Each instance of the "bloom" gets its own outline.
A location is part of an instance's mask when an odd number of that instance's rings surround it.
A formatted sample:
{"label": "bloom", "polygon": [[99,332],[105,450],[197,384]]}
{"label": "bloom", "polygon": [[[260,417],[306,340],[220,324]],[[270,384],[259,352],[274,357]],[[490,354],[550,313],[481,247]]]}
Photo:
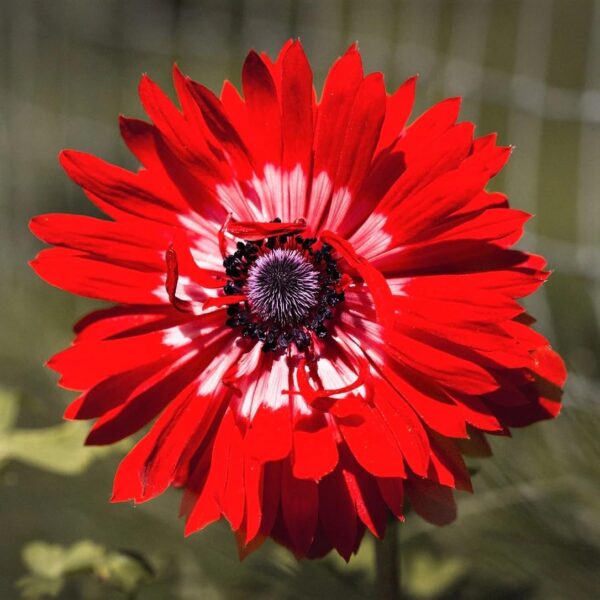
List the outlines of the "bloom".
{"label": "bloom", "polygon": [[364,76],[358,49],[353,45],[331,68],[317,102],[310,68],[299,41],[289,41],[275,61],[250,51],[242,71],[243,98],[227,81],[219,97],[174,69],[174,82],[181,110],[146,76],[141,79],[140,98],[152,123],[121,117],[121,136],[142,166],[135,174],[79,151],[63,151],[60,163],[108,219],[54,214],[33,218],[32,232],[56,248],[44,249],[31,264],[43,279],[67,291],[116,303],[113,307],[93,312],[75,325],[76,341],[49,361],[63,387],[82,392],[65,412],[68,419],[96,419],[86,443],[111,444],[155,422],[118,467],[112,500],[146,501],[173,485],[186,488],[182,504],[188,534],[225,516],[245,553],[269,535],[301,557],[318,557],[335,548],[346,559],[357,550],[366,528],[383,537],[389,513],[402,518],[405,493],[418,514],[439,525],[455,518],[452,489],[472,489],[462,455],[489,455],[485,434],[508,435],[509,429],[558,415],[566,370],[516,299],[530,294],[547,278],[543,258],[513,249],[528,215],[508,207],[506,196],[484,189],[509,158],[510,148],[498,146],[494,135],[475,138],[473,123],[457,122],[459,99],[441,101],[407,126],[415,91],[415,77],[387,96],[381,73]]}

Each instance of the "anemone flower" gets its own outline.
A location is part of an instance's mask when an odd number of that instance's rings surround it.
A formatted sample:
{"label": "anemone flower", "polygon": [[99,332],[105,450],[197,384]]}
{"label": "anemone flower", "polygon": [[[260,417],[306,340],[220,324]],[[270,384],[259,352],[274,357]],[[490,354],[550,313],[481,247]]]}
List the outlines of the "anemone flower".
{"label": "anemone flower", "polygon": [[242,69],[242,95],[227,81],[219,95],[173,69],[179,108],[145,75],[140,82],[140,98],[150,122],[124,117],[119,122],[124,141],[142,166],[134,173],[84,153],[66,150],[59,157],[67,174],[108,218],[60,214],[37,216],[30,226],[37,237],[56,247],[43,250],[31,264],[42,278],[65,291],[114,303],[76,323],[74,344],[48,361],[64,388],[81,392],[65,412],[68,419],[95,419],[87,444],[112,444],[150,426],[119,466],[112,500],[145,502],[172,486],[185,488],[181,508],[188,535],[225,516],[244,555],[269,536],[301,557],[319,557],[334,549],[347,560],[358,548],[366,528],[382,538],[390,515],[402,520],[406,495],[415,512],[435,524],[449,523],[456,516],[453,489],[472,490],[463,456],[490,454],[486,434],[508,436],[509,430],[558,415],[565,367],[518,302],[547,279],[543,258],[513,248],[529,215],[509,207],[505,196],[485,188],[507,161],[512,149],[497,145],[495,134],[474,138],[474,124],[457,121],[460,99],[444,99],[407,125],[414,99],[416,78],[410,78],[389,96],[380,73],[365,75],[355,45],[333,64],[318,100],[309,63],[299,41],[289,41],[274,62],[267,55],[250,52]]}

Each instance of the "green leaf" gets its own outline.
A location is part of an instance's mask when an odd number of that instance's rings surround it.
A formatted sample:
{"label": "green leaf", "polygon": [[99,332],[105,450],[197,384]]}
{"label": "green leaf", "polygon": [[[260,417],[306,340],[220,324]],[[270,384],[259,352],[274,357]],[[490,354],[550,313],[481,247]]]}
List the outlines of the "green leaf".
{"label": "green leaf", "polygon": [[90,426],[81,422],[65,422],[47,428],[25,429],[13,429],[18,413],[18,398],[16,393],[0,389],[0,466],[11,460],[17,460],[38,468],[64,475],[74,475],[82,473],[92,462],[98,458],[114,452],[122,452],[130,446],[128,441],[116,445],[103,447],[86,447],[84,443]]}
{"label": "green leaf", "polygon": [[17,393],[13,390],[2,387],[0,387],[0,433],[11,430],[15,423],[18,413],[18,403],[19,401]]}
{"label": "green leaf", "polygon": [[62,589],[67,576],[74,573],[93,569],[105,556],[105,550],[100,546],[88,540],[82,540],[69,548],[40,541],[35,541],[26,545],[22,553],[23,561],[32,574],[19,580],[17,584],[24,598],[36,600],[47,596],[56,597]]}
{"label": "green leaf", "polygon": [[89,540],[82,540],[68,547],[37,541],[27,544],[22,553],[23,560],[30,574],[20,579],[17,585],[24,598],[35,600],[49,596],[56,597],[61,591],[68,577],[78,573],[88,573],[95,576],[105,583],[130,595],[136,594],[140,587],[154,577],[154,571],[144,556],[132,551],[124,551],[108,552],[104,547]]}
{"label": "green leaf", "polygon": [[57,597],[63,588],[64,582],[63,578],[46,579],[45,577],[35,576],[26,576],[18,580],[17,587],[20,591],[22,597],[28,600],[39,600],[46,597]]}
{"label": "green leaf", "polygon": [[0,386],[0,469],[4,466],[7,461],[7,456],[2,451],[3,443],[7,438],[8,433],[13,427],[16,422],[18,414],[18,404],[19,400],[16,391],[5,388]]}
{"label": "green leaf", "polygon": [[103,560],[98,562],[95,571],[98,577],[128,594],[132,594],[138,590],[143,584],[151,580],[153,576],[153,571],[144,558],[133,554],[122,552],[114,552],[105,556]]}
{"label": "green leaf", "polygon": [[106,555],[103,547],[88,540],[83,540],[76,543],[69,548],[40,541],[35,541],[26,545],[23,551],[23,561],[32,573],[49,578],[55,578],[70,573],[93,568]]}
{"label": "green leaf", "polygon": [[81,473],[97,458],[115,452],[115,447],[87,447],[83,445],[89,429],[88,424],[76,422],[68,422],[46,428],[16,430],[5,439],[0,441],[0,457],[17,460],[42,469],[60,474],[73,475]]}

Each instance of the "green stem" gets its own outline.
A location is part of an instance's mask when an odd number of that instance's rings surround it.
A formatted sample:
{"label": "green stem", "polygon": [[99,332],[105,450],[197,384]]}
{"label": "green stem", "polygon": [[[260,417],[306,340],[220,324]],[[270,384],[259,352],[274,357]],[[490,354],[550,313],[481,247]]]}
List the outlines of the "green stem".
{"label": "green stem", "polygon": [[381,540],[375,540],[376,576],[376,580],[377,596],[378,600],[401,600],[401,559],[400,554],[399,531],[398,523],[395,521],[389,523],[386,532],[385,539]]}

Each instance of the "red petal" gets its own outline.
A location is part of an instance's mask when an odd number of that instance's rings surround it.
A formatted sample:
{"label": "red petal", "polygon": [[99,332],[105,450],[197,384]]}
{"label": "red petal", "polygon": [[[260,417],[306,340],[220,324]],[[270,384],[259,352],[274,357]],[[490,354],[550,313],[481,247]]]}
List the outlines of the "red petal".
{"label": "red petal", "polygon": [[228,118],[220,101],[208,88],[198,83],[189,81],[190,92],[200,107],[208,128],[230,156],[238,176],[242,180],[251,179],[253,171],[249,152],[238,133]]}
{"label": "red petal", "polygon": [[377,483],[382,496],[386,504],[392,513],[399,519],[404,521],[404,480],[400,478],[378,478]]}
{"label": "red petal", "polygon": [[91,419],[101,417],[109,411],[125,403],[135,390],[149,380],[157,372],[176,361],[176,355],[170,354],[169,355],[136,368],[113,375],[99,382],[78,398],[76,402],[69,406],[64,418],[75,419]]}
{"label": "red petal", "polygon": [[281,492],[281,508],[285,525],[291,544],[291,549],[299,556],[305,556],[314,538],[317,522],[318,512],[318,491],[317,484],[311,480],[294,478],[289,461],[283,461]]}
{"label": "red petal", "polygon": [[338,426],[350,450],[360,465],[367,471],[373,475],[381,477],[389,477],[406,476],[404,465],[402,449],[380,412],[361,398],[346,398],[338,403],[332,411],[335,415]]}
{"label": "red petal", "polygon": [[[332,178],[333,182],[333,195],[331,205],[323,227],[327,229],[336,229],[346,213],[352,210],[354,204],[360,204],[360,199],[355,196],[365,177],[371,164],[385,112],[385,104],[386,100],[384,82],[381,74],[372,74],[365,78],[358,89],[345,130],[343,139],[340,143],[341,149],[337,170]],[[348,189],[348,194],[335,192]]]}
{"label": "red petal", "polygon": [[166,95],[148,76],[144,75],[140,82],[139,89],[140,99],[146,112],[164,136],[172,151],[185,162],[196,163],[206,168],[214,161],[210,156],[206,142],[201,135],[192,135],[193,130],[182,114],[177,109]]}
{"label": "red petal", "polygon": [[192,360],[177,369],[166,369],[160,374],[164,377],[156,383],[137,393],[134,392],[126,402],[101,417],[93,426],[86,440],[87,445],[103,445],[110,444],[125,438],[137,431],[153,419],[183,390],[198,376],[198,369]]}
{"label": "red petal", "polygon": [[263,513],[260,528],[261,534],[270,535],[279,512],[282,486],[282,461],[266,463],[263,468],[264,470],[262,494],[262,509]]}
{"label": "red petal", "polygon": [[263,165],[267,163],[278,165],[281,160],[281,120],[280,107],[275,84],[266,65],[256,52],[251,51],[248,55],[244,64],[242,74],[242,81],[247,110],[247,123],[253,155],[258,159],[259,164]]}
{"label": "red petal", "polygon": [[57,247],[44,250],[29,264],[40,277],[52,285],[81,296],[127,304],[143,304],[160,305],[166,302],[154,293],[164,287],[164,276],[158,272],[141,271],[101,261],[96,257],[66,248]]}
{"label": "red petal", "polygon": [[[212,449],[212,457],[210,461],[208,476],[196,501],[186,521],[185,534],[188,535],[219,519],[223,510],[224,495],[227,484],[231,445],[236,433],[237,428],[230,410],[228,410],[218,429]],[[241,502],[242,512],[244,504],[243,485],[241,490],[237,490],[233,500],[234,507]]]}
{"label": "red petal", "polygon": [[[333,66],[327,75],[318,109],[315,128],[314,151],[314,165],[313,170],[315,178],[324,171],[332,181],[337,171],[340,155],[339,140],[344,138],[346,127],[356,93],[363,78],[361,59],[356,47],[352,46]],[[312,196],[307,218],[310,223],[319,224],[323,214],[327,207],[329,197],[323,199]]]}
{"label": "red petal", "polygon": [[246,301],[246,295],[231,295],[229,296],[222,296],[211,298],[209,298],[202,304],[203,310],[207,310],[208,308],[219,307],[227,306],[240,303]]}
{"label": "red petal", "polygon": [[205,527],[221,518],[221,514],[220,509],[214,497],[214,490],[207,485],[203,490],[196,501],[192,510],[186,521],[184,533],[188,536],[195,532],[205,528]]}
{"label": "red petal", "polygon": [[460,108],[461,98],[448,98],[438,103],[426,111],[413,122],[407,130],[406,135],[402,141],[403,146],[412,150],[415,146],[426,147],[437,137],[449,129],[456,121]]}
{"label": "red petal", "polygon": [[[97,341],[92,339],[81,341],[53,356],[47,363],[49,367],[63,375],[59,383],[68,389],[84,390],[113,375],[150,364],[170,353],[164,343],[165,332],[161,331],[157,331],[144,335]],[[168,362],[173,362],[182,355],[174,348]]]}
{"label": "red petal", "polygon": [[470,479],[470,475],[455,441],[432,433],[431,436],[431,464],[429,477],[443,485],[472,492],[473,490]]}
{"label": "red petal", "polygon": [[262,507],[263,467],[256,461],[246,456],[244,468],[244,486],[246,497],[245,524],[245,543],[248,544],[258,535],[260,529],[263,512]]}
{"label": "red petal", "polygon": [[291,170],[298,164],[302,165],[304,173],[308,174],[312,146],[313,130],[313,102],[312,71],[300,42],[296,41],[289,46],[282,58],[281,65],[281,87],[283,150],[282,168],[286,170]]}
{"label": "red petal", "polygon": [[381,496],[375,479],[367,474],[355,461],[347,450],[341,453],[343,474],[346,485],[352,498],[358,515],[361,520],[376,537],[382,538],[385,532],[387,516],[388,516],[387,508]]}
{"label": "red petal", "polygon": [[179,461],[188,444],[198,447],[206,434],[221,404],[217,398],[196,397],[193,391],[185,390],[174,400],[160,417],[150,431],[136,445],[123,460],[119,466],[114,481],[112,501],[133,500],[137,502],[144,502],[162,493],[173,481]]}
{"label": "red petal", "polygon": [[456,443],[461,453],[466,456],[481,458],[492,456],[492,451],[488,441],[483,433],[471,427],[468,430],[469,435],[468,439],[455,440]]}
{"label": "red petal", "polygon": [[390,344],[389,348],[394,352],[394,358],[425,375],[433,377],[445,387],[472,394],[479,394],[489,392],[498,388],[499,384],[490,372],[475,362],[459,356],[451,351],[444,350],[410,336],[397,333],[393,333],[388,336]]}
{"label": "red petal", "polygon": [[56,214],[47,214],[34,217],[30,223],[30,229],[38,238],[49,244],[66,247],[88,254],[92,258],[101,258],[113,264],[145,271],[162,271],[164,267],[162,252],[171,234],[170,229],[146,221],[143,229],[111,221],[78,215]]}
{"label": "red petal", "polygon": [[190,313],[193,311],[191,302],[189,301],[182,300],[176,296],[177,285],[179,277],[177,257],[176,253],[173,247],[171,246],[167,249],[165,257],[167,274],[165,286],[171,304],[178,310],[182,312]]}
{"label": "red petal", "polygon": [[458,218],[450,217],[446,222],[434,227],[423,233],[421,237],[428,240],[434,239],[437,241],[453,239],[473,239],[500,243],[504,247],[508,247],[516,243],[522,234],[524,224],[532,216],[522,211],[505,208],[491,208],[477,215],[468,214]]}
{"label": "red petal", "polygon": [[325,532],[332,544],[344,559],[348,561],[351,555],[356,550],[358,527],[357,529],[357,515],[353,500],[346,485],[342,470],[338,468],[319,483],[319,525]]}
{"label": "red petal", "polygon": [[329,389],[315,389],[311,386],[308,375],[306,361],[303,357],[299,362],[297,370],[298,392],[292,391],[284,392],[292,395],[299,393],[308,404],[313,406],[319,410],[327,410],[331,403],[318,402],[321,400],[330,398],[336,395],[348,393],[368,383],[370,379],[370,373],[368,364],[364,360],[360,362],[359,368],[359,372],[354,382],[342,387]]}
{"label": "red petal", "polygon": [[446,525],[455,520],[457,515],[456,506],[451,489],[425,480],[416,480],[412,479],[407,481],[407,490],[412,507],[416,513],[429,522],[435,525],[441,526]]}
{"label": "red petal", "polygon": [[306,225],[305,221],[292,223],[258,222],[244,222],[231,220],[227,226],[227,230],[233,235],[241,239],[252,241],[261,240],[270,237],[295,234],[300,233],[306,230]]}
{"label": "red petal", "polygon": [[195,283],[203,287],[211,289],[218,289],[223,287],[226,279],[220,272],[214,272],[204,268],[199,267],[192,255],[190,248],[190,242],[182,229],[178,228],[175,232],[173,239],[172,247],[175,253],[180,273],[191,279]]}
{"label": "red petal", "polygon": [[245,510],[244,469],[243,441],[240,431],[235,422],[231,409],[229,409],[223,418],[221,426],[228,429],[227,441],[225,447],[217,449],[215,442],[215,452],[220,451],[224,453],[225,469],[225,474],[222,486],[218,487],[216,493],[216,499],[221,508],[223,514],[229,522],[233,530],[240,529]]}
{"label": "red petal", "polygon": [[481,430],[494,432],[503,430],[502,425],[487,404],[476,396],[469,396],[455,392],[451,395],[460,409],[464,418],[468,423]]}
{"label": "red petal", "polygon": [[120,305],[94,311],[81,318],[73,327],[76,337],[75,343],[94,340],[98,341],[110,338],[124,337],[138,333],[143,329],[142,333],[148,333],[154,330],[164,330],[190,320],[189,318],[181,315],[168,306],[160,307],[138,306],[124,306]]}
{"label": "red petal", "polygon": [[[434,181],[416,193],[411,194],[389,215],[384,228],[392,234],[396,243],[407,244],[427,234],[428,230],[445,219],[451,214],[462,207],[480,192],[487,183],[490,177],[489,167],[484,159],[477,156],[464,161],[459,168],[441,175]],[[502,160],[507,160],[511,149],[503,149]]]}
{"label": "red petal", "polygon": [[248,427],[245,439],[247,453],[261,463],[283,459],[290,453],[292,446],[292,427],[289,406],[285,405],[275,410],[267,406],[261,405]]}
{"label": "red petal", "polygon": [[[158,415],[178,393],[200,376],[204,370],[220,356],[220,362],[223,363],[223,349],[231,344],[231,336],[224,336],[212,344],[207,344],[203,351],[188,355],[147,379],[140,387],[133,392],[124,404],[107,413],[96,422],[87,438],[86,443],[97,445],[113,443],[130,435],[138,430]],[[237,354],[229,356],[228,362],[237,359]]]}
{"label": "red petal", "polygon": [[187,211],[171,197],[165,197],[148,180],[147,173],[143,172],[136,174],[106,162],[92,155],[71,150],[63,150],[59,156],[61,164],[71,179],[92,194],[91,199],[108,215],[118,220],[125,215],[134,215],[145,220],[150,220],[172,225],[177,223],[176,214]]}
{"label": "red petal", "polygon": [[381,371],[383,376],[398,392],[431,429],[450,437],[467,437],[466,423],[460,410],[452,400],[428,377],[420,376],[411,370],[407,370],[395,364],[393,368],[382,367]]}
{"label": "red petal", "polygon": [[128,148],[144,167],[150,170],[160,173],[164,168],[158,156],[157,150],[158,140],[160,134],[157,128],[151,124],[139,119],[131,118],[119,115],[119,124],[121,135]]}
{"label": "red petal", "polygon": [[534,354],[536,368],[535,371],[540,377],[550,382],[557,387],[562,388],[567,380],[567,373],[565,365],[560,356],[548,345],[538,348]]}
{"label": "red petal", "polygon": [[327,422],[324,415],[317,413],[307,416],[302,416],[295,424],[293,434],[293,448],[291,459],[294,477],[301,479],[312,479],[317,481],[334,469],[338,461],[337,445],[334,436],[334,432]]}
{"label": "red petal", "polygon": [[393,388],[383,380],[374,377],[374,385],[375,389],[374,402],[380,411],[381,416],[392,433],[408,465],[415,474],[425,475],[429,462],[429,443],[426,432],[417,416],[401,397],[394,393]]}
{"label": "red petal", "polygon": [[376,153],[387,147],[398,138],[405,126],[413,106],[415,97],[415,89],[418,76],[413,76],[407,80],[397,89],[395,93],[388,97],[385,116]]}

